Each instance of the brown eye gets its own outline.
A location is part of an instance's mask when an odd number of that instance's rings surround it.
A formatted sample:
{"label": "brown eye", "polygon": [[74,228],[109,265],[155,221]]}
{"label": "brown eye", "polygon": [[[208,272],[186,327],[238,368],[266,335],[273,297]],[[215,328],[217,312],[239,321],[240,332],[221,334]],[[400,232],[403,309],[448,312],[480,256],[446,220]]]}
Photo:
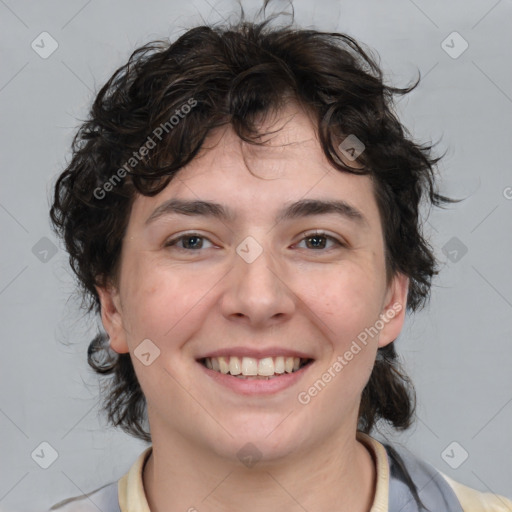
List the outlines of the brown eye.
{"label": "brown eye", "polygon": [[319,235],[313,235],[315,236],[307,237],[305,240],[310,243],[311,247],[310,248],[320,249],[324,249],[328,240],[327,237]]}

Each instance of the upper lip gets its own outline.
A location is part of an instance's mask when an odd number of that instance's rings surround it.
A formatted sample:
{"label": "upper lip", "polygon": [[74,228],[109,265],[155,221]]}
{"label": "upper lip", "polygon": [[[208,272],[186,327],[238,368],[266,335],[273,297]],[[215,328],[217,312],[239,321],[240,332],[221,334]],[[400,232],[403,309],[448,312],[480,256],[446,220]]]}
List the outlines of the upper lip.
{"label": "upper lip", "polygon": [[240,358],[245,357],[249,357],[257,359],[262,359],[268,357],[277,357],[281,356],[286,357],[296,357],[304,359],[314,359],[310,354],[292,349],[276,347],[259,348],[241,347],[232,347],[230,348],[225,348],[212,351],[198,357],[198,359],[235,356]]}

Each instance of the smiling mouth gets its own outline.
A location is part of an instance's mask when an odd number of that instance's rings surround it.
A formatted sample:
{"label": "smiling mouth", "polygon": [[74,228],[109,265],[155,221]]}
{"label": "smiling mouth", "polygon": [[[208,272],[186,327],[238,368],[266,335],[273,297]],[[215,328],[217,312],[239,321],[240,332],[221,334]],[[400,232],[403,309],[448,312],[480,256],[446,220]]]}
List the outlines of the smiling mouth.
{"label": "smiling mouth", "polygon": [[250,357],[223,356],[217,357],[209,357],[200,359],[197,361],[207,368],[216,372],[242,379],[258,379],[267,380],[280,377],[284,374],[288,374],[293,373],[312,363],[313,359],[307,359],[296,357],[289,357],[281,356],[258,359]]}

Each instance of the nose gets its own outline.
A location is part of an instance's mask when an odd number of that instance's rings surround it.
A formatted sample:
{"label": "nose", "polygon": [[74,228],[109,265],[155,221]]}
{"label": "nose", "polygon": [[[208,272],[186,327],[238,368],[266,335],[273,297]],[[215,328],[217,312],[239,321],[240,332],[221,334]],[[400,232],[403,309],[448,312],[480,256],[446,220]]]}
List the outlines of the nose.
{"label": "nose", "polygon": [[225,317],[234,320],[244,322],[252,327],[262,327],[275,325],[288,319],[292,316],[295,309],[296,297],[288,285],[289,277],[282,263],[275,260],[270,250],[266,247],[253,262],[235,253],[233,267],[226,277],[226,287],[221,299],[221,310]]}

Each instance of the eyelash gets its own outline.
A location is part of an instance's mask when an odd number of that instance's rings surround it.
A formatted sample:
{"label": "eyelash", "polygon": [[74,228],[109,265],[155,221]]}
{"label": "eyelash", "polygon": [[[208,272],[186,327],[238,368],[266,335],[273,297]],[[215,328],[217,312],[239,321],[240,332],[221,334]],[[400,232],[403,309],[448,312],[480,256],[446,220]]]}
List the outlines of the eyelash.
{"label": "eyelash", "polygon": [[[299,241],[301,242],[307,239],[318,237],[324,238],[333,242],[340,247],[347,247],[347,245],[336,238],[322,231],[316,231],[309,233],[304,233],[303,238]],[[169,247],[176,246],[178,242],[184,239],[194,237],[207,240],[211,242],[208,238],[198,233],[190,232],[192,233],[187,233],[173,239],[168,240],[164,245],[164,247]],[[178,247],[178,249],[188,252],[198,251],[202,249],[187,249],[182,247]],[[319,252],[326,252],[330,249],[318,249]]]}

